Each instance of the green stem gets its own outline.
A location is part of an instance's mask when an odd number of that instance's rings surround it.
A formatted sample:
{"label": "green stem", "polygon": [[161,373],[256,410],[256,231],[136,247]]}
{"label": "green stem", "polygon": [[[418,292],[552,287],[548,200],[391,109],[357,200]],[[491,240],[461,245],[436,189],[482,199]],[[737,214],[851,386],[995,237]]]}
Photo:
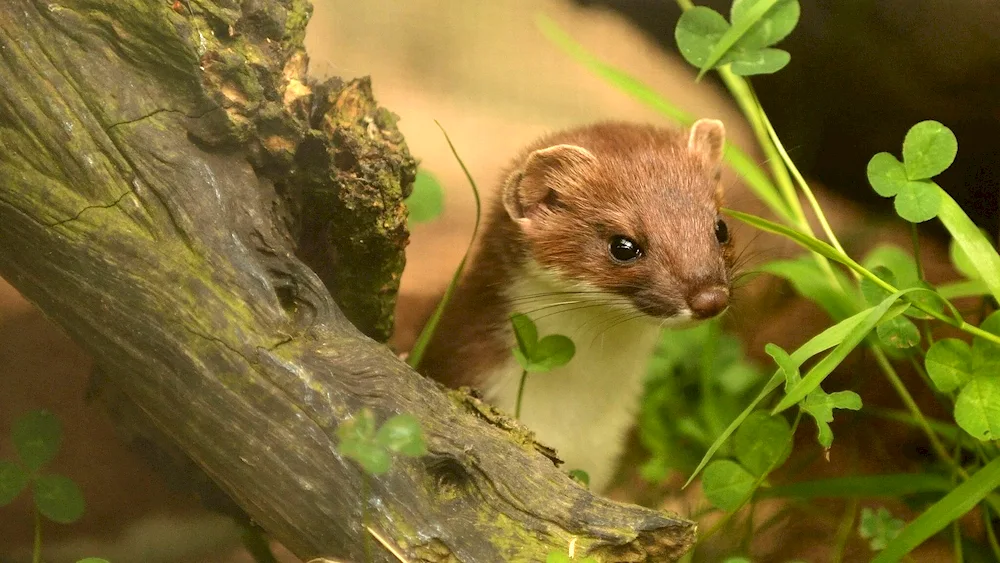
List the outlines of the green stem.
{"label": "green stem", "polygon": [[837,531],[833,557],[831,559],[833,563],[841,563],[845,550],[853,529],[858,507],[858,497],[852,497],[849,501],[843,517]]}
{"label": "green stem", "polygon": [[522,400],[525,385],[527,374],[527,370],[523,370],[520,380],[516,399],[515,410],[515,418],[520,419]]}
{"label": "green stem", "polygon": [[913,248],[914,258],[919,279],[922,281],[924,280],[924,272],[921,259],[920,250],[919,235],[916,223],[910,223],[911,231],[911,236]]}
{"label": "green stem", "polygon": [[42,533],[41,527],[42,523],[41,515],[37,507],[33,507],[34,523],[34,539],[32,563],[41,563],[42,561],[41,555]]}
{"label": "green stem", "polygon": [[[758,477],[752,485],[749,493],[733,511],[729,512],[725,512],[724,516],[696,540],[692,547],[693,549],[713,535],[728,523],[746,503],[751,501],[756,491],[764,482],[769,475],[775,468],[776,459],[762,475]],[[791,427],[791,434],[793,437],[802,418],[803,412],[800,408]],[[787,447],[791,447],[790,443]]]}
{"label": "green stem", "polygon": [[777,150],[770,141],[767,131],[761,116],[762,112],[746,80],[732,73],[728,67],[717,68],[720,76],[748,120],[760,146],[765,154],[765,159],[774,178],[777,187],[785,199],[798,225],[803,228],[811,235],[813,234],[795,191],[793,182]]}
{"label": "green stem", "polygon": [[996,561],[1000,561],[1000,543],[997,538],[992,522],[991,511],[988,506],[983,506],[982,511],[988,542],[993,553]]}
{"label": "green stem", "polygon": [[[777,141],[776,133],[772,141],[766,116],[751,88],[748,81],[736,75],[727,67],[718,68],[720,76],[748,120],[760,146],[763,150],[777,188],[791,211],[793,223],[800,231],[816,239],[813,229],[804,213],[789,172],[782,157],[783,149]],[[813,258],[828,277],[834,287],[841,287],[826,257],[813,253]],[[803,179],[801,184],[806,186],[805,193],[815,209],[819,207]],[[833,244],[844,254],[839,242],[826,224],[826,228]],[[821,219],[821,223],[826,223],[825,217],[820,209],[817,214]]]}
{"label": "green stem", "polygon": [[953,470],[965,479],[969,478],[968,474],[952,457],[946,450],[922,413],[919,408],[881,348],[873,346],[871,350],[877,362],[906,407],[914,418],[917,425],[927,437],[935,454]]}
{"label": "green stem", "polygon": [[362,494],[363,510],[362,517],[363,523],[362,530],[364,551],[366,563],[372,563],[373,559],[373,549],[371,535],[368,531],[370,515],[370,501],[371,487],[370,476],[365,470],[362,474]]}
{"label": "green stem", "polygon": [[952,521],[953,539],[954,561],[957,563],[961,563],[964,561],[963,554],[963,550],[961,540],[961,527],[958,520]]}
{"label": "green stem", "polygon": [[832,229],[826,217],[813,192],[785,149],[771,123],[755,95],[754,101],[759,113],[760,120],[765,128],[771,143],[780,156],[786,168],[791,174],[807,199],[823,230],[830,242],[840,253],[847,254]]}

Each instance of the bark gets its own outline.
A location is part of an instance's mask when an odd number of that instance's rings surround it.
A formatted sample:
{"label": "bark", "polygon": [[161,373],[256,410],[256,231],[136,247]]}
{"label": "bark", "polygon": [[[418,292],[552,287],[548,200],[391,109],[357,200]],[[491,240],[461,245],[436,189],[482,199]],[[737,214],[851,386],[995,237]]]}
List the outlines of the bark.
{"label": "bark", "polygon": [[[7,0],[0,10],[0,273],[93,355],[107,380],[164,439],[191,459],[256,522],[300,557],[363,559],[368,526],[413,561],[541,561],[550,550],[564,550],[575,536],[577,552],[596,554],[604,561],[660,561],[676,559],[692,541],[694,525],[676,516],[598,498],[566,477],[524,429],[463,393],[448,392],[417,374],[374,339],[387,336],[407,236],[403,203],[415,168],[390,113],[375,106],[367,81],[311,83],[305,76],[306,58],[301,46],[310,6],[302,0],[179,0],[72,0],[59,4],[28,0]],[[359,467],[336,452],[336,426],[366,405],[382,420],[406,411],[421,420],[431,454],[421,459],[398,458],[389,474],[372,480],[366,497]],[[376,546],[374,561],[396,561],[388,551]]]}

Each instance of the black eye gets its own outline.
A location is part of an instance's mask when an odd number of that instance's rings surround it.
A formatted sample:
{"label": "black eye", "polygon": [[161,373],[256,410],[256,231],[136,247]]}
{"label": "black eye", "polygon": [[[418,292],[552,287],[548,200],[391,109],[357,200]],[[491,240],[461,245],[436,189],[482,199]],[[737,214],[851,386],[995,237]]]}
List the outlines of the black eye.
{"label": "black eye", "polygon": [[623,263],[631,262],[642,256],[642,250],[636,241],[623,235],[614,235],[609,242],[609,252],[614,260]]}
{"label": "black eye", "polygon": [[729,240],[730,237],[727,224],[721,219],[717,219],[715,227],[715,234],[717,239],[720,244],[726,244]]}

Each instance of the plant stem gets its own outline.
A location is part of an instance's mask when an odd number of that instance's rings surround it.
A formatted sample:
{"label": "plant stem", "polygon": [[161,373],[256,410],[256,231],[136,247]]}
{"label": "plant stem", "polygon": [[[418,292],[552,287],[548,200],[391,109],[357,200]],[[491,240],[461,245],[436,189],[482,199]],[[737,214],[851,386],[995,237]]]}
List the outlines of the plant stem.
{"label": "plant stem", "polygon": [[[736,75],[727,67],[717,69],[723,81],[747,118],[754,132],[760,147],[764,150],[766,159],[777,186],[791,212],[794,224],[802,232],[814,238],[815,234],[806,216],[796,193],[789,171],[798,172],[784,150],[770,126],[765,114],[752,90],[748,81]],[[804,192],[811,203],[833,244],[842,254],[846,254],[830,229],[823,214],[803,178],[799,184],[805,187]],[[840,285],[827,258],[813,252],[812,257],[829,278],[832,285],[839,288]]]}
{"label": "plant stem", "polygon": [[840,563],[843,559],[844,552],[854,526],[858,505],[858,497],[852,497],[849,501],[840,525],[837,530],[836,539],[834,546],[834,553],[831,561],[834,563]]}
{"label": "plant stem", "polygon": [[[756,491],[764,482],[768,476],[775,468],[776,459],[760,477],[758,477],[752,485],[749,493],[732,512],[725,512],[725,516],[699,537],[692,546],[692,549],[702,543],[713,535],[729,522],[746,503],[751,502]],[[791,434],[793,437],[802,417],[803,412],[800,408],[791,427]],[[790,448],[794,445],[790,442],[786,447]]]}
{"label": "plant stem", "polygon": [[515,418],[520,419],[522,400],[526,379],[528,373],[527,370],[523,370],[520,380],[516,399],[515,410]]}
{"label": "plant stem", "polygon": [[924,280],[924,272],[921,259],[920,252],[919,234],[915,223],[910,223],[911,231],[911,236],[913,248],[914,258],[919,279],[922,281]]}
{"label": "plant stem", "polygon": [[963,550],[961,540],[961,527],[958,520],[952,522],[953,537],[954,561],[957,563],[961,563],[964,561],[963,556]]}
{"label": "plant stem", "polygon": [[245,524],[241,536],[242,542],[245,548],[257,563],[278,563],[261,529],[249,524]]}
{"label": "plant stem", "polygon": [[37,507],[33,507],[34,523],[34,539],[32,563],[41,563],[42,560],[41,555],[42,532],[41,527],[42,524],[41,515]]}
{"label": "plant stem", "polygon": [[363,527],[362,534],[364,537],[364,550],[366,563],[372,563],[373,559],[372,542],[370,534],[366,532],[369,525],[370,516],[369,511],[371,489],[370,476],[365,470],[362,474],[362,491],[363,513],[362,511]]}
{"label": "plant stem", "polygon": [[968,479],[969,475],[952,457],[946,450],[922,413],[919,408],[881,348],[874,346],[870,348],[877,362],[903,402],[914,418],[917,425],[926,435],[936,455],[964,479]]}
{"label": "plant stem", "polygon": [[1000,562],[1000,542],[998,542],[996,534],[993,528],[991,513],[990,508],[984,505],[981,508],[984,519],[984,524],[986,531],[988,542],[996,560]]}

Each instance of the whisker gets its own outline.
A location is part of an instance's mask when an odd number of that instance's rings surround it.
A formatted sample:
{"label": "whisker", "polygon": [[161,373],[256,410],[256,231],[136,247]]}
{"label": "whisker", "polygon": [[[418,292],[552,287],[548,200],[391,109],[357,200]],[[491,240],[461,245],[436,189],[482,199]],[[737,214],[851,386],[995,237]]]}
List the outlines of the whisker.
{"label": "whisker", "polygon": [[554,312],[539,316],[535,319],[536,321],[553,316],[559,314],[591,308],[599,307],[603,307],[607,305],[606,303],[588,303],[590,304],[583,305],[569,309]]}
{"label": "whisker", "polygon": [[591,342],[591,347],[597,339],[605,334],[612,329],[622,324],[646,316],[640,312],[633,311],[616,317],[612,320],[610,325],[606,327],[597,334]]}

